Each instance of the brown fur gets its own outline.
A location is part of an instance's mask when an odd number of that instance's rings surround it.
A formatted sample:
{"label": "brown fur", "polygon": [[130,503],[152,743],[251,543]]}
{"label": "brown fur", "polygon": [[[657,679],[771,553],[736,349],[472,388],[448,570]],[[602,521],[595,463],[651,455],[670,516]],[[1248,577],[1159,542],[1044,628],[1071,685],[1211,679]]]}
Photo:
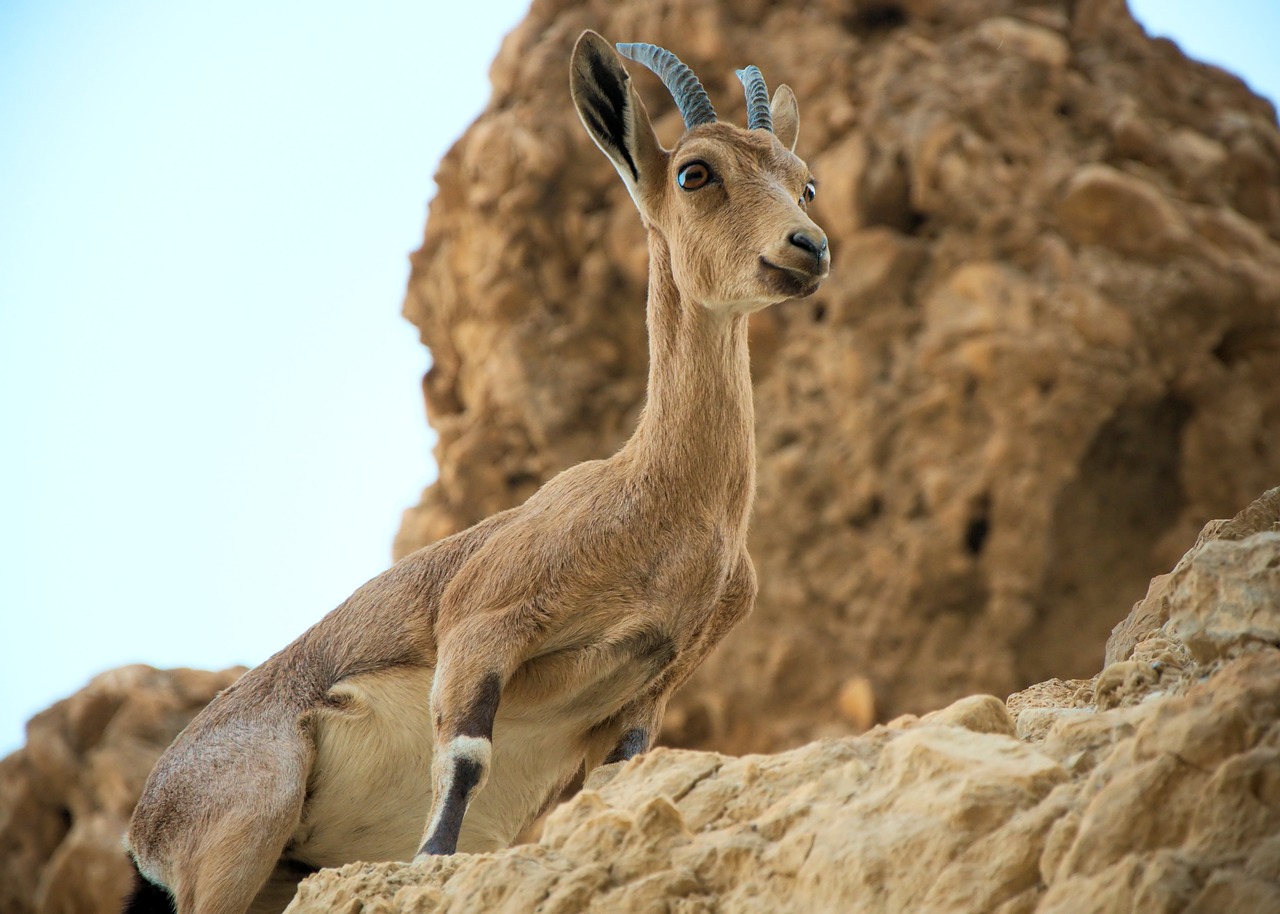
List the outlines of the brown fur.
{"label": "brown fur", "polygon": [[[752,606],[757,584],[745,543],[754,487],[754,436],[746,325],[749,311],[815,289],[827,270],[824,236],[802,210],[808,169],[791,151],[798,126],[794,98],[784,86],[773,98],[778,135],[714,123],[691,129],[672,152],[661,148],[619,58],[599,36],[586,32],[575,49],[572,88],[579,109],[609,78],[628,137],[591,135],[620,169],[650,233],[650,374],[647,403],[634,436],[614,457],[575,466],[547,482],[527,503],[411,555],[368,583],[301,637],[217,697],[177,739],[155,767],[133,818],[129,839],[140,870],[173,891],[181,914],[278,910],[302,872],[363,858],[408,859],[424,837],[464,851],[493,850],[508,843],[580,769],[599,764],[628,732],[641,731],[644,746],[656,732],[669,697]],[[695,192],[680,189],[675,174],[693,158],[710,164],[719,181]],[[788,239],[799,230],[823,241],[816,260]],[[639,173],[634,175],[617,150],[624,141]],[[446,819],[464,813],[453,845]],[[462,798],[459,808],[444,802],[451,790]],[[495,711],[486,682],[501,693]]]}

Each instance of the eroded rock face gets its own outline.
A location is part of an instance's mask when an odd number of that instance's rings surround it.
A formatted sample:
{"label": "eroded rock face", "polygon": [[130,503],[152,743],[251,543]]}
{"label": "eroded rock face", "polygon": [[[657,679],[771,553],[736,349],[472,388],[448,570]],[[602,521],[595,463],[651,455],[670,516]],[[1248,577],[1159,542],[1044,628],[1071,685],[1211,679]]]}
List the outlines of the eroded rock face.
{"label": "eroded rock face", "polygon": [[143,785],[160,754],[200,709],[245,671],[240,667],[216,673],[186,669],[160,670],[140,665],[118,668],[95,677],[85,688],[30,720],[25,747],[0,761],[0,910],[12,914],[117,914],[132,879],[121,841]]}
{"label": "eroded rock face", "polygon": [[[1230,515],[1280,476],[1280,139],[1272,107],[1226,73],[1188,61],[1168,42],[1148,40],[1119,0],[810,3],[539,0],[494,62],[492,105],[447,156],[404,308],[435,358],[423,388],[439,439],[440,479],[406,515],[396,548],[401,555],[522,500],[563,466],[612,453],[629,435],[643,397],[647,362],[643,318],[646,265],[643,230],[621,183],[577,122],[566,87],[570,46],[582,29],[670,46],[697,70],[723,118],[743,123],[745,105],[732,68],[755,61],[772,83],[788,81],[801,101],[800,147],[822,184],[812,212],[832,238],[833,275],[816,297],[771,308],[752,319],[752,345],[760,466],[751,548],[762,586],[757,609],[674,701],[663,737],[670,744],[753,752],[856,729],[873,708],[880,719],[939,706],[973,690],[1003,694],[1050,676],[1081,677],[1095,671],[1118,607],[1139,598],[1150,576],[1172,565],[1208,518]],[[637,65],[634,77],[663,139],[673,143],[681,127],[665,90]]]}
{"label": "eroded rock face", "polygon": [[1128,617],[1115,627],[1107,643],[1106,658],[1108,665],[1131,659],[1164,627],[1172,627],[1198,660],[1220,653],[1223,647],[1241,640],[1280,644],[1280,630],[1274,608],[1280,604],[1280,487],[1270,490],[1230,521],[1213,521],[1203,529],[1194,546],[1168,574],[1153,578],[1144,599],[1135,604]]}
{"label": "eroded rock face", "polygon": [[859,737],[823,740],[777,755],[736,758],[707,752],[661,749],[595,773],[584,791],[551,815],[538,842],[494,854],[434,858],[422,864],[359,864],[320,873],[303,883],[289,913],[302,914],[358,909],[383,914],[473,911],[558,914],[667,910],[686,912],[901,911],[1084,914],[1108,912],[1273,912],[1280,909],[1280,538],[1280,488],[1232,522],[1212,524],[1176,573],[1167,622],[1145,630],[1129,650],[1091,680],[1045,682],[1009,697],[971,696],[923,717],[905,716]]}

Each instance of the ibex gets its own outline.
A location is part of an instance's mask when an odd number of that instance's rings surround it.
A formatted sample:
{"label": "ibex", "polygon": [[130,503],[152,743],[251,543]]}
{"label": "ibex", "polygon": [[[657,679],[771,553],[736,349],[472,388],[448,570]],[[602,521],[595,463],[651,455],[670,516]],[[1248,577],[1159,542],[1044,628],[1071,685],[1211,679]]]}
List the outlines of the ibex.
{"label": "ibex", "polygon": [[324,866],[504,848],[582,771],[648,750],[671,695],[754,603],[757,580],[745,546],[755,473],[752,391],[747,348],[747,315],[768,305],[812,293],[829,271],[828,239],[805,212],[816,190],[807,165],[794,154],[799,115],[793,91],[782,85],[771,100],[755,66],[739,72],[750,104],[747,130],[720,122],[695,74],[668,51],[646,44],[620,44],[617,51],[655,71],[674,96],[688,128],[673,150],[663,149],[617,52],[589,30],[577,40],[571,63],[571,92],[583,124],[620,174],[648,229],[650,366],[646,403],[634,434],[615,456],[574,466],[550,480],[525,503],[414,553],[370,581],[303,635],[215,698],[177,738],[152,771],[132,820],[128,841],[140,876],[129,910],[173,909],[185,914],[235,914],[282,909],[302,876]]}

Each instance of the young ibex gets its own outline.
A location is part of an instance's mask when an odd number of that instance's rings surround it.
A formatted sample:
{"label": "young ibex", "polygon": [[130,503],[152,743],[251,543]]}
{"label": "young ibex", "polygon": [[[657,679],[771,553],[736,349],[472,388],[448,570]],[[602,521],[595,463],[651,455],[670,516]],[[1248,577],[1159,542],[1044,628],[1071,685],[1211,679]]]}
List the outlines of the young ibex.
{"label": "young ibex", "polygon": [[597,33],[585,32],[573,48],[572,97],[587,131],[620,173],[648,229],[650,366],[646,406],[631,440],[611,459],[582,463],[555,476],[524,504],[412,554],[365,585],[301,637],[216,697],[179,736],[154,769],[132,819],[129,841],[142,876],[132,910],[174,901],[181,914],[239,914],[283,908],[304,873],[344,863],[502,849],[558,796],[579,770],[630,757],[649,748],[670,696],[753,605],[757,582],[745,545],[754,485],[753,409],[747,346],[747,315],[772,303],[812,293],[830,270],[826,236],[805,213],[815,187],[806,164],[793,154],[799,117],[793,92],[781,86],[770,102],[758,69],[739,70],[749,101],[748,129],[720,123],[695,75],[669,52],[646,44],[618,45],[618,51],[655,71],[674,95],[688,128],[674,150],[662,148],[619,56]]}

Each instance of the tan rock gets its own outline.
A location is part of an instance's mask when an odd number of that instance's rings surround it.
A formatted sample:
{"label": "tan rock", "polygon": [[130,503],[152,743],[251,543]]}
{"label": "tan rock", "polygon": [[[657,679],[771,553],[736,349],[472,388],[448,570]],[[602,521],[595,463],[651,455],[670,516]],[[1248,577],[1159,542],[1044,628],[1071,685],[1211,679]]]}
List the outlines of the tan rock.
{"label": "tan rock", "polygon": [[1015,724],[1004,702],[990,695],[977,695],[961,699],[944,708],[925,715],[921,718],[921,722],[927,724],[941,724],[961,727],[974,732],[1014,736],[1016,731]]}
{"label": "tan rock", "polygon": [[[1141,710],[1090,712],[1109,745],[1094,765],[1070,770],[1031,743],[924,720],[901,731],[882,729],[862,737],[816,743],[775,756],[734,758],[699,752],[658,750],[630,763],[601,790],[587,790],[551,815],[540,842],[491,855],[459,856],[422,864],[355,865],[309,878],[289,911],[295,914],[343,909],[357,902],[374,911],[529,911],[592,912],[664,909],[702,911],[856,910],[892,912],[1181,910],[1197,898],[1267,899],[1280,885],[1279,873],[1246,871],[1245,862],[1280,828],[1280,809],[1253,786],[1277,769],[1273,740],[1280,732],[1280,651],[1233,661],[1213,678]],[[1183,761],[1188,739],[1222,748]],[[1240,720],[1261,713],[1267,722],[1241,728]]]}
{"label": "tan rock", "polygon": [[[647,911],[681,898],[680,910],[829,910],[841,900],[875,893],[881,897],[869,910],[906,910],[913,902],[934,905],[942,898],[959,897],[980,904],[1034,878],[1035,855],[1024,848],[1001,856],[994,869],[1006,873],[1004,884],[981,888],[968,884],[880,881],[895,860],[923,853],[919,865],[937,873],[964,872],[954,858],[984,853],[973,844],[1006,815],[1035,806],[1065,775],[1056,763],[1007,738],[942,726],[865,738],[873,748],[857,752],[846,742],[817,743],[778,757],[733,759],[701,753],[657,750],[630,766],[600,792],[586,791],[551,816],[540,845],[424,866],[351,867],[307,881],[291,911],[330,910],[343,899],[358,897],[367,905],[387,904],[389,911],[416,910],[417,898],[430,897],[440,910],[528,911],[543,898],[551,911]],[[948,796],[948,813],[940,820],[917,802],[924,783],[935,784]],[[868,821],[868,828],[852,829],[838,811],[851,802]],[[876,833],[873,823],[892,816],[898,825],[892,832]],[[403,888],[412,879],[424,888],[420,896]],[[947,833],[941,842],[928,839],[934,829]]]}
{"label": "tan rock", "polygon": [[1060,32],[1011,17],[997,16],[980,23],[975,30],[978,38],[994,50],[1017,54],[1055,70],[1063,69],[1070,57],[1070,47],[1068,41]]}
{"label": "tan rock", "polygon": [[1070,179],[1057,210],[1064,229],[1073,240],[1085,244],[1105,244],[1124,254],[1147,257],[1170,253],[1188,238],[1189,231],[1176,206],[1149,183],[1106,165],[1090,164],[1083,167]]}
{"label": "tan rock", "polygon": [[[1280,486],[1268,491],[1229,521],[1214,521],[1205,526],[1194,545],[1169,574],[1152,579],[1145,599],[1136,603],[1127,618],[1115,627],[1105,649],[1108,665],[1128,659],[1139,645],[1168,624],[1181,631],[1183,644],[1200,655],[1195,659],[1205,663],[1244,640],[1280,644],[1280,566],[1276,557],[1280,550]],[[1212,605],[1213,611],[1205,615],[1197,609]]]}
{"label": "tan rock", "polygon": [[[1169,597],[1171,617],[1168,629],[1181,639],[1198,662],[1205,663],[1251,645],[1280,646],[1280,532],[1260,532],[1238,541],[1217,540],[1205,543]],[[1213,606],[1211,613],[1196,612],[1195,607]]]}

